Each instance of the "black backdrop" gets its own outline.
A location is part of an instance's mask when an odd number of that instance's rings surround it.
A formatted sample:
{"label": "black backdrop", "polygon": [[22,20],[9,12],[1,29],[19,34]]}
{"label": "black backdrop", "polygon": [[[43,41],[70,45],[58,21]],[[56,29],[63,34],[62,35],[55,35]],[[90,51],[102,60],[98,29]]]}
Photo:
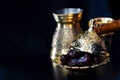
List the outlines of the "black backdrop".
{"label": "black backdrop", "polygon": [[[88,1],[90,0],[78,0],[74,1],[54,0],[49,1],[45,0],[42,1],[38,0],[20,0],[16,1],[14,0],[8,1],[10,0],[3,0],[5,1],[0,1],[0,30],[1,34],[0,45],[1,49],[0,50],[0,55],[12,57],[13,56],[33,55],[39,55],[43,53],[44,55],[45,53],[49,54],[50,47],[51,41],[52,36],[54,31],[56,27],[56,23],[52,15],[52,11],[54,11],[54,10],[66,7],[76,7],[81,8],[84,10],[83,17],[81,23],[83,29],[86,30],[87,28],[87,21],[91,18],[89,18],[88,14],[90,10],[87,9],[89,8]],[[110,0],[109,3],[110,10],[112,15],[108,15],[108,17],[111,17],[115,19],[119,19],[119,9],[117,5],[118,4],[119,4],[118,2]],[[100,12],[99,9],[96,9],[96,12]],[[101,7],[104,8],[101,6],[106,6],[100,3]],[[104,15],[100,15],[98,16],[102,16]],[[95,10],[93,13],[94,14]],[[98,0],[94,0],[96,1]],[[94,3],[93,5],[95,5]]]}

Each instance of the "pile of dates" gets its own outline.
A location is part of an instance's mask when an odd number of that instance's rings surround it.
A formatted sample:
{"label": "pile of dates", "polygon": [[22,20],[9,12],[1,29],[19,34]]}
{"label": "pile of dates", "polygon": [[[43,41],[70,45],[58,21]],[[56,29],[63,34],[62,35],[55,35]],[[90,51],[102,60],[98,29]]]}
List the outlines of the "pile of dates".
{"label": "pile of dates", "polygon": [[105,53],[98,53],[103,50],[102,47],[98,46],[100,45],[94,44],[93,46],[93,50],[94,54],[93,54],[86,52],[80,51],[73,48],[70,48],[68,52],[66,52],[68,53],[60,56],[60,60],[62,65],[75,66],[80,67],[87,66],[91,66],[95,64],[99,64],[104,61],[104,58],[100,55]]}

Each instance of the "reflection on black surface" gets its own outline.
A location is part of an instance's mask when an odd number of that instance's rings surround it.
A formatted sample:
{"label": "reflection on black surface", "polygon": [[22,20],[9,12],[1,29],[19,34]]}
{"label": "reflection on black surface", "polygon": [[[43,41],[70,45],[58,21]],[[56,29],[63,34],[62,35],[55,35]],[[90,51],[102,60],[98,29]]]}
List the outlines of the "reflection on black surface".
{"label": "reflection on black surface", "polygon": [[56,66],[53,62],[53,67],[55,80],[117,80],[116,77],[115,73],[111,64],[112,63],[109,63],[105,65],[97,67],[98,68],[83,70],[68,70],[61,67],[57,65]]}
{"label": "reflection on black surface", "polygon": [[[110,62],[105,65],[97,67],[98,68],[83,70],[76,70],[78,71],[68,70],[63,68],[52,63],[49,57],[49,55],[42,55],[40,56],[31,56],[22,57],[18,59],[1,59],[0,66],[0,80],[120,80],[120,70],[119,61],[115,61],[118,60],[120,59],[118,58],[112,58]],[[111,57],[113,57],[112,55]]]}
{"label": "reflection on black surface", "polygon": [[82,70],[84,71],[79,71],[76,73],[77,72],[72,72],[67,75],[67,80],[81,80],[79,79],[84,80],[90,80],[88,79],[93,80],[97,77],[94,75],[96,75],[94,71],[95,70]]}

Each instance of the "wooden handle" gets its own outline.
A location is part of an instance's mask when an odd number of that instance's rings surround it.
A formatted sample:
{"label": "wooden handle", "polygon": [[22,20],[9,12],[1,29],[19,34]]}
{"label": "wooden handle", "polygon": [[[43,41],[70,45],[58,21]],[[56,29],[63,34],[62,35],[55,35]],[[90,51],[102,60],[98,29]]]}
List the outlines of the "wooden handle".
{"label": "wooden handle", "polygon": [[120,19],[118,20],[116,20],[111,23],[109,23],[100,27],[96,28],[95,30],[97,34],[104,34],[105,33],[119,31],[120,29]]}

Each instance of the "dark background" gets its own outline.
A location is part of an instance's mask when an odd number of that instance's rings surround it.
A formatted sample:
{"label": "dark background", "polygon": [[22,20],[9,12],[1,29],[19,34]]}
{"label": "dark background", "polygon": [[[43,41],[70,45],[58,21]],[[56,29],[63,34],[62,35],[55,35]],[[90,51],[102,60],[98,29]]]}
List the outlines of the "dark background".
{"label": "dark background", "polygon": [[[103,16],[107,17],[111,17],[114,19],[119,19],[120,16],[119,15],[120,12],[118,7],[117,4],[119,4],[118,2],[114,1],[110,1],[106,4],[104,0],[99,1],[95,0],[93,0],[93,3],[88,0],[83,0],[85,1],[79,0],[74,1],[54,0],[50,1],[44,0],[45,1],[33,0],[28,1],[20,0],[16,1],[14,0],[8,1],[10,0],[3,0],[5,1],[0,1],[0,29],[1,35],[0,44],[1,50],[0,48],[1,55],[5,55],[10,57],[15,56],[34,55],[42,55],[40,54],[45,53],[49,54],[49,50],[51,42],[51,38],[56,27],[57,26],[55,21],[52,15],[52,12],[57,9],[68,7],[76,7],[84,9],[83,16],[81,23],[83,29],[86,30],[88,26],[87,25],[88,20],[95,17]],[[94,6],[99,6],[95,8]]]}
{"label": "dark background", "polygon": [[[1,64],[0,75],[2,76],[0,80],[46,80],[44,79],[52,80],[51,68],[49,59],[51,44],[52,36],[54,32],[56,27],[56,23],[52,15],[52,12],[57,9],[68,7],[76,7],[81,8],[84,10],[83,17],[81,23],[83,29],[87,31],[87,23],[90,18],[92,18],[102,16],[111,17],[114,19],[120,19],[119,2],[116,1],[118,0],[110,0],[107,2],[108,4],[102,0],[101,1],[97,0],[46,0],[2,0],[4,1],[0,1],[0,66]],[[120,33],[118,30],[113,36],[113,41],[112,46],[110,51],[111,53],[111,61],[115,68],[114,69],[119,72],[119,67],[120,47]],[[118,79],[112,79],[115,80],[120,80]],[[94,7],[97,6],[99,7]]]}

